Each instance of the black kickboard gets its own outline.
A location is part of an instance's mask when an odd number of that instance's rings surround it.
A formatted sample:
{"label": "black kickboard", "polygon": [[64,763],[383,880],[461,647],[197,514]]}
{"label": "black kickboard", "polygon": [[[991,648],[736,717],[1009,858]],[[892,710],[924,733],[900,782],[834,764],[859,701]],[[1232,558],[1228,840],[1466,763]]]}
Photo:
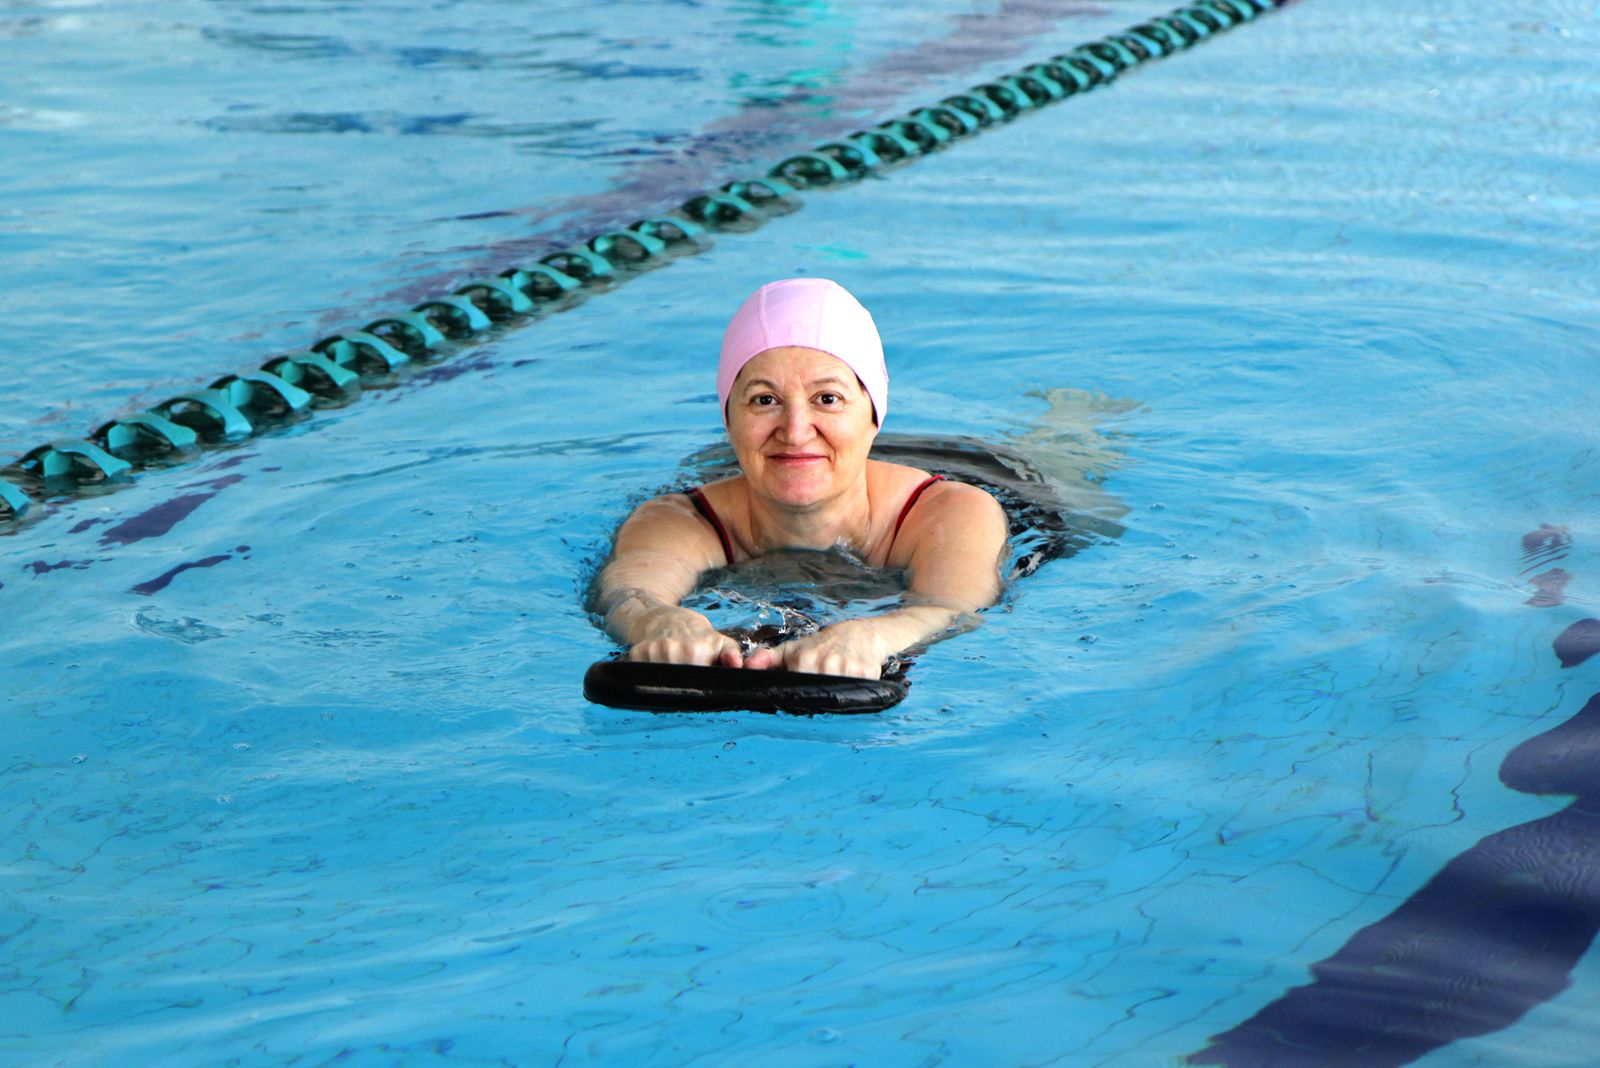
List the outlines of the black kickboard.
{"label": "black kickboard", "polygon": [[742,710],[768,713],[817,714],[859,714],[880,712],[898,703],[906,696],[907,684],[898,678],[870,679],[795,672],[608,660],[592,664],[584,676],[583,693],[589,701],[611,707],[654,712],[713,712]]}

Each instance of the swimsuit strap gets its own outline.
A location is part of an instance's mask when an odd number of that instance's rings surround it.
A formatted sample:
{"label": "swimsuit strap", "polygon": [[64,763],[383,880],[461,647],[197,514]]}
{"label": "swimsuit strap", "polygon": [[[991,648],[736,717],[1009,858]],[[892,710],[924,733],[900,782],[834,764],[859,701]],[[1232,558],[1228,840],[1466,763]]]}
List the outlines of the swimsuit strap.
{"label": "swimsuit strap", "polygon": [[724,526],[720,519],[704,495],[700,487],[694,487],[685,492],[701,516],[711,524],[721,544],[728,564],[733,562],[733,550]]}
{"label": "swimsuit strap", "polygon": [[918,485],[910,495],[896,520],[889,547],[891,553],[895,541],[902,526],[909,514],[924,492],[936,482],[945,480],[945,476],[936,474],[931,476]]}
{"label": "swimsuit strap", "polygon": [[[716,533],[728,563],[732,564],[734,555],[730,540],[722,522],[699,487],[694,487],[685,492],[700,515],[708,521]],[[895,523],[890,542],[891,552],[900,530],[913,508],[927,489],[936,482],[946,480],[944,475],[932,475],[919,484],[910,494]]]}

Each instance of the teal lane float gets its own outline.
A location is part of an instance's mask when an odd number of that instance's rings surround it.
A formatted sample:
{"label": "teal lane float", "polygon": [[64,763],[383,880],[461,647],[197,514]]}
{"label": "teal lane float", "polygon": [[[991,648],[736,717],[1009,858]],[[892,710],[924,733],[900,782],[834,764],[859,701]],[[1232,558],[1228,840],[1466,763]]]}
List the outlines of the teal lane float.
{"label": "teal lane float", "polygon": [[757,178],[735,181],[687,200],[673,212],[598,235],[580,246],[551,252],[532,265],[507,268],[494,277],[470,280],[447,294],[313,343],[307,350],[273,356],[259,370],[224,376],[209,387],[180,394],[145,411],[106,422],[82,440],[60,440],[37,446],[0,470],[0,525],[19,521],[36,501],[111,486],[146,467],[182,462],[196,451],[260,434],[320,409],[354,401],[365,385],[391,382],[413,365],[435,363],[489,330],[571,306],[577,299],[708,244],[709,233],[747,230],[800,206],[800,191],[843,185],[908,161],[1047,105],[1105,85],[1142,63],[1173,54],[1290,2],[1286,0],[1197,0],[1165,14],[879,124],[786,158]]}

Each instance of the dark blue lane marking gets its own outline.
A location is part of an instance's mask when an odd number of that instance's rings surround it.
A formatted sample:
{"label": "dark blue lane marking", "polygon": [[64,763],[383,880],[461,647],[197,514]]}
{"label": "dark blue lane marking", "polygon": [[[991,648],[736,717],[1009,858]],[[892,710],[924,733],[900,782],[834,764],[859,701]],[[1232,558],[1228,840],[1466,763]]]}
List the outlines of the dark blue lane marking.
{"label": "dark blue lane marking", "polygon": [[1590,618],[1581,620],[1566,629],[1554,642],[1554,649],[1563,667],[1573,667],[1600,651],[1600,620]]}
{"label": "dark blue lane marking", "polygon": [[[146,596],[152,595],[166,588],[180,574],[191,569],[208,568],[235,558],[229,552],[205,557],[200,560],[179,564],[153,579],[131,586],[131,592]],[[242,544],[234,550],[241,554],[248,552],[250,547]]]}
{"label": "dark blue lane marking", "polygon": [[243,474],[234,474],[206,481],[200,484],[208,487],[208,491],[181,494],[160,503],[107,529],[100,537],[101,546],[130,544],[137,541],[164,536],[178,523],[193,513],[201,504],[217,495],[222,490],[243,480]]}
{"label": "dark blue lane marking", "polygon": [[[1502,763],[1499,777],[1508,787],[1525,793],[1577,795],[1563,811],[1487,836],[1456,858],[1391,914],[1358,932],[1334,955],[1310,967],[1316,981],[1291,990],[1240,1025],[1213,1037],[1210,1046],[1186,1059],[1188,1064],[1256,1068],[1381,1068],[1406,1064],[1446,1044],[1505,1028],[1570,985],[1570,972],[1600,932],[1600,696],[1598,692],[1569,720],[1517,746]],[[1568,627],[1552,644],[1564,668],[1574,667],[1600,651],[1600,620],[1584,619]]]}

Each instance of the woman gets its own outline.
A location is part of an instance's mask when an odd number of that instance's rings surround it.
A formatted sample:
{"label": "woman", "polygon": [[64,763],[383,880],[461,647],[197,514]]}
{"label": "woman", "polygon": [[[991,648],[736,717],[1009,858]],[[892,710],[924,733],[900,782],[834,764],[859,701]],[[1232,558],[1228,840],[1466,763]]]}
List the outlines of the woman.
{"label": "woman", "polygon": [[[825,279],[801,278],[768,283],[743,303],[725,332],[718,371],[718,396],[740,474],[683,494],[666,495],[641,505],[619,529],[612,558],[600,575],[598,604],[610,632],[627,646],[632,660],[786,670],[877,678],[887,657],[952,632],[997,598],[1008,523],[997,501],[977,487],[940,479],[915,468],[867,459],[886,412],[888,379],[880,338],[869,312],[841,286]],[[679,605],[705,571],[777,551],[844,549],[870,566],[906,570],[909,589],[901,607],[888,613],[835,623],[807,636],[745,653],[737,640],[716,630],[705,616]]]}

